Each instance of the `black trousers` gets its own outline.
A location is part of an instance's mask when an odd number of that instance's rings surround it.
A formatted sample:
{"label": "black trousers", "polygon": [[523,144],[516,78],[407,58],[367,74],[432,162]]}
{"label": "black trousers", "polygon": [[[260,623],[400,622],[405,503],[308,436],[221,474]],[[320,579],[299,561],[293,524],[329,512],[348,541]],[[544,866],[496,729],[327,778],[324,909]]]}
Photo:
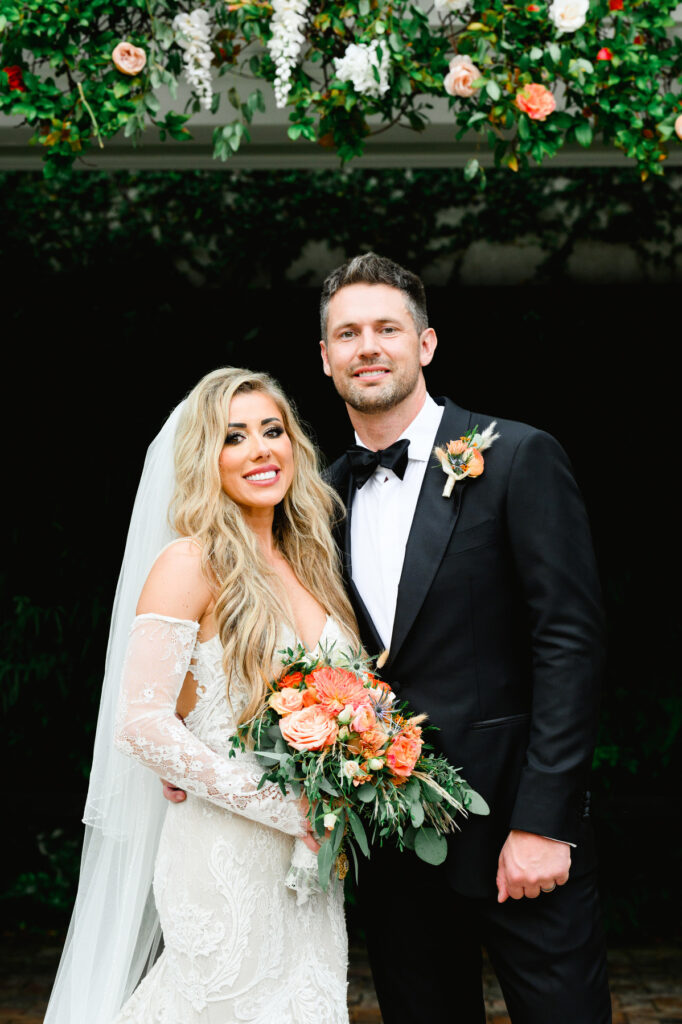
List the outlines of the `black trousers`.
{"label": "black trousers", "polygon": [[374,870],[366,885],[361,877],[360,906],[374,981],[385,1024],[486,1024],[481,977],[481,945],[485,947],[498,977],[513,1024],[609,1024],[611,1017],[605,950],[594,868],[546,895],[498,904],[495,899],[470,899],[451,890],[439,872],[430,871],[409,855],[402,854],[399,883],[394,875],[389,885]]}

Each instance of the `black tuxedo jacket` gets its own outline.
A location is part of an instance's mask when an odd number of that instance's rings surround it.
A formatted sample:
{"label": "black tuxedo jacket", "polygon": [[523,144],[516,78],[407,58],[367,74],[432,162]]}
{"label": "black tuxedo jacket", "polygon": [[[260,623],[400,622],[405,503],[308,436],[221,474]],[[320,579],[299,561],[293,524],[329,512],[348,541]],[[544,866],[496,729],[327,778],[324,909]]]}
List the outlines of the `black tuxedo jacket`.
{"label": "black tuxedo jacket", "polygon": [[[416,713],[425,712],[439,731],[426,733],[429,742],[442,751],[489,803],[490,817],[470,817],[450,840],[447,860],[440,870],[456,890],[477,897],[494,893],[498,854],[511,827],[578,844],[582,862],[593,857],[584,829],[586,785],[596,734],[600,674],[603,656],[603,626],[599,584],[586,512],[565,452],[551,435],[514,421],[498,420],[500,437],[486,453],[484,475],[456,483],[451,497],[442,497],[446,477],[435,457],[426,470],[406,548],[389,656],[381,674]],[[354,485],[345,455],[329,468],[329,478],[349,511],[336,536],[344,556],[344,572],[366,650],[377,654],[382,644],[351,578],[350,514]],[[485,429],[492,417],[468,411],[443,398],[435,400],[445,407],[436,440],[440,444],[459,437],[476,425]],[[371,860],[379,869],[382,852],[374,851]]]}

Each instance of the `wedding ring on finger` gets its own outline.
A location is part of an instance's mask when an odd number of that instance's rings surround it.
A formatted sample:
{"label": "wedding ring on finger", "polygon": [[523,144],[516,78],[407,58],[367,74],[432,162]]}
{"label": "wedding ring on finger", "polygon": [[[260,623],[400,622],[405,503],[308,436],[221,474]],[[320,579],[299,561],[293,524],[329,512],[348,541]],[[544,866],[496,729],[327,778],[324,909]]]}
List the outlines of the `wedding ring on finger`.
{"label": "wedding ring on finger", "polygon": [[542,888],[542,886],[540,892],[547,894],[552,892],[556,889],[557,885],[556,880],[551,887],[552,888]]}

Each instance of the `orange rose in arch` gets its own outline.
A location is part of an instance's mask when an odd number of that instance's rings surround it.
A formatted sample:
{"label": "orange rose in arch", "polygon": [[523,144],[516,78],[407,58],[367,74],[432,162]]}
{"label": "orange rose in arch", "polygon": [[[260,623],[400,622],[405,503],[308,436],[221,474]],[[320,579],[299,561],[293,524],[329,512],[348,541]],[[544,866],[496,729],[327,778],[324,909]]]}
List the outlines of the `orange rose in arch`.
{"label": "orange rose in arch", "polygon": [[517,107],[528,115],[531,119],[543,121],[555,110],[556,105],[554,97],[550,90],[541,84],[532,83],[525,86],[517,95],[515,100]]}

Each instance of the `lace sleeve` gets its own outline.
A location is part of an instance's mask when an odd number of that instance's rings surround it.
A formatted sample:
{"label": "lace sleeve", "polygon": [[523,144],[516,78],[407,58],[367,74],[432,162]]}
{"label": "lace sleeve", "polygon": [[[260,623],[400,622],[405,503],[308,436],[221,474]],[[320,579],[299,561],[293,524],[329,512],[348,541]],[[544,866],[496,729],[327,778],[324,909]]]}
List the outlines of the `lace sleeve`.
{"label": "lace sleeve", "polygon": [[117,748],[176,785],[235,813],[293,835],[302,835],[305,831],[305,820],[295,795],[288,791],[285,797],[276,784],[266,783],[258,790],[260,774],[238,756],[230,759],[218,755],[189,731],[175,716],[176,700],[192,659],[198,628],[197,622],[153,615],[136,617],[131,629],[124,665],[122,687],[115,734]]}

